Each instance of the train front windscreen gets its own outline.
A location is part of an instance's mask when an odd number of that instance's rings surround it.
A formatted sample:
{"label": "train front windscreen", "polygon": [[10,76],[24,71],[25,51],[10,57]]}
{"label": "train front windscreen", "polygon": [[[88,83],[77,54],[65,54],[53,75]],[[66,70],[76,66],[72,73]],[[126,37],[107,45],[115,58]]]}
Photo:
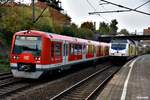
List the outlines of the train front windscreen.
{"label": "train front windscreen", "polygon": [[112,44],[111,47],[111,49],[118,50],[122,50],[126,49],[126,44]]}
{"label": "train front windscreen", "polygon": [[41,37],[35,37],[31,36],[33,37],[29,36],[16,36],[15,42],[14,45],[13,52],[11,53],[15,54],[28,53],[30,53],[35,56],[40,56],[41,54]]}

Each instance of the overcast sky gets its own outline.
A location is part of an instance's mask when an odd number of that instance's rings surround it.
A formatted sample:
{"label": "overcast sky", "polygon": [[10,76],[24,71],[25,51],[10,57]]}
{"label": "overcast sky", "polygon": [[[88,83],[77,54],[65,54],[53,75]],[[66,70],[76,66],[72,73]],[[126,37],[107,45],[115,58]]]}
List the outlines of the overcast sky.
{"label": "overcast sky", "polygon": [[[72,22],[76,23],[79,27],[81,23],[87,21],[93,21],[97,22],[97,28],[99,24],[99,22],[103,22],[103,21],[108,23],[113,19],[117,19],[118,23],[119,30],[123,28],[125,28],[131,32],[135,32],[136,29],[138,33],[139,32],[143,32],[143,29],[146,28],[150,27],[150,16],[146,15],[131,11],[132,12],[115,13],[99,14],[102,16],[94,15],[90,15],[87,13],[95,11],[88,3],[87,0],[60,0],[64,9],[67,13],[72,19]],[[140,5],[148,1],[149,0],[108,0],[108,1],[122,5],[132,8],[135,8]],[[100,6],[99,4],[103,2],[99,0],[88,0],[94,7],[96,10],[97,11],[117,10],[118,10],[122,9],[120,8],[109,4]],[[139,10],[145,12],[150,13],[150,1],[149,3],[138,9]],[[15,0],[18,1],[25,2],[29,2],[32,0]]]}
{"label": "overcast sky", "polygon": [[[87,0],[61,0],[62,1],[62,5],[65,11],[67,11],[67,14],[71,16],[72,20],[72,22],[74,22],[79,25],[83,22],[86,21],[96,21],[98,27],[99,22],[103,22],[102,21],[109,23],[112,19],[118,19],[116,20],[120,23],[118,24],[119,30],[125,28],[131,32],[135,32],[136,29],[138,33],[139,32],[143,32],[143,29],[146,28],[150,27],[150,16],[146,15],[131,11],[132,12],[114,13],[101,14],[102,17],[101,17],[97,15],[89,15],[88,12],[92,12],[95,11],[88,3]],[[135,8],[140,5],[148,1],[149,0],[108,0],[108,1],[119,4],[132,8]],[[91,4],[95,7],[96,11],[101,11],[114,10],[120,10],[121,8],[114,6],[109,4],[101,6],[99,4],[103,2],[99,0],[88,0]],[[139,10],[145,12],[150,13],[150,3],[147,4],[137,10]]]}

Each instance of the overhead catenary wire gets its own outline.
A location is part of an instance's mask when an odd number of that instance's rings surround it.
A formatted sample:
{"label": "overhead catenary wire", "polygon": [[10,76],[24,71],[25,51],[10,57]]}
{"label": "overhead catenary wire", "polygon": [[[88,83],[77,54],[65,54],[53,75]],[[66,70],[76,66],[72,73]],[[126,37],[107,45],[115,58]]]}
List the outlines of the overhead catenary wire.
{"label": "overhead catenary wire", "polygon": [[[89,12],[89,14],[93,14],[106,13],[113,13],[126,12],[133,11],[137,11],[138,7],[139,8],[145,5],[150,2],[150,0],[146,2],[137,7],[133,9],[129,8],[131,9],[123,10],[118,10],[114,11],[116,10],[112,11],[108,11],[96,12]],[[141,11],[139,12],[138,10],[139,13],[143,13],[144,14],[149,15],[149,13],[146,13]],[[114,6],[122,7],[124,6],[120,5],[117,4],[117,5]],[[110,2],[107,2],[107,4],[110,4]],[[103,1],[105,0],[100,0]]]}
{"label": "overhead catenary wire", "polygon": [[[91,4],[92,3],[88,1],[90,0],[86,0],[89,5],[94,9],[95,12],[96,10],[96,8]],[[111,22],[109,21],[105,18],[99,14],[96,14],[101,17],[108,22]]]}
{"label": "overhead catenary wire", "polygon": [[136,9],[137,9],[145,5],[150,2],[150,0],[148,0],[148,1],[135,8]]}
{"label": "overhead catenary wire", "polygon": [[[114,3],[104,0],[100,0],[102,1],[113,5],[118,6],[118,7],[127,9],[133,11],[147,15],[150,15],[150,13],[145,13],[147,12],[140,11],[136,9],[134,9],[121,5]],[[145,3],[143,4],[136,8],[139,8],[143,6],[144,4],[145,6]],[[148,2],[150,1],[146,2],[147,5]]]}
{"label": "overhead catenary wire", "polygon": [[128,12],[132,10],[117,10],[115,11],[108,11],[96,12],[89,12],[89,14],[93,14],[106,13],[114,13],[119,12],[117,13],[122,12]]}
{"label": "overhead catenary wire", "polygon": [[36,23],[43,14],[47,8],[49,6],[46,6],[42,11],[40,15],[34,20],[34,23]]}

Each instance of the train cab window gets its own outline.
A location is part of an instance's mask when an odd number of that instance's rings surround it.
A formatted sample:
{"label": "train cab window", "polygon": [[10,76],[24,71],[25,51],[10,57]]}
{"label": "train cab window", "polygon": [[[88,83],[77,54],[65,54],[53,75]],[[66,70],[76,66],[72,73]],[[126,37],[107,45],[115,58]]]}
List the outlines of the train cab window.
{"label": "train cab window", "polygon": [[35,56],[40,56],[41,54],[41,49],[42,51],[41,46],[41,41],[42,43],[41,38],[42,37],[38,37],[34,36],[36,37],[30,36],[16,36],[16,37],[13,50],[13,54],[20,54],[26,52],[30,53]]}

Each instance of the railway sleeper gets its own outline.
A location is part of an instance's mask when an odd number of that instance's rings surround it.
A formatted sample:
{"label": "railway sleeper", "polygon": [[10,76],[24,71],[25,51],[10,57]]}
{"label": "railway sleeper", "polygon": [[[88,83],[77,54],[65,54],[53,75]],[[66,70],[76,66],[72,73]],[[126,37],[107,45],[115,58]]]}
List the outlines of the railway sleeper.
{"label": "railway sleeper", "polygon": [[87,94],[88,96],[89,92],[75,92],[73,93],[72,94],[72,95],[76,95]]}
{"label": "railway sleeper", "polygon": [[1,80],[8,78],[14,77],[11,75],[12,74],[9,75],[1,76],[0,79]]}
{"label": "railway sleeper", "polygon": [[61,100],[85,100],[85,98],[83,97],[65,97],[63,98],[59,99]]}

